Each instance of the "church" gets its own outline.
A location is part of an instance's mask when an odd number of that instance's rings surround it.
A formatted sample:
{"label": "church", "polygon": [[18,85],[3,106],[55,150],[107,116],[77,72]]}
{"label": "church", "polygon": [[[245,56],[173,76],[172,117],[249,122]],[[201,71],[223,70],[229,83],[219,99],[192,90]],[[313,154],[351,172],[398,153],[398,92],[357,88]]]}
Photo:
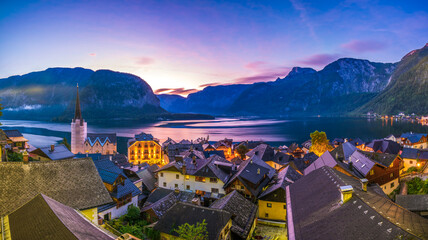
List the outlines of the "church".
{"label": "church", "polygon": [[85,122],[82,116],[79,97],[79,90],[77,84],[77,90],[75,110],[75,114],[71,124],[71,152],[75,154],[79,153],[84,154],[86,153],[91,154],[99,153],[103,155],[116,154],[117,152],[117,138],[116,133],[87,133],[87,122]]}

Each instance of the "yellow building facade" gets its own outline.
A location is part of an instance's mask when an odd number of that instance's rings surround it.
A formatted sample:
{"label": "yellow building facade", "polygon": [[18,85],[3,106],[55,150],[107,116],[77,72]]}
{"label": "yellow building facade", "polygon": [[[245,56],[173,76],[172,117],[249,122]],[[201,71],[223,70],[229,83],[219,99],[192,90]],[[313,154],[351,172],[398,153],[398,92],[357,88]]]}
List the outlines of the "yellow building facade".
{"label": "yellow building facade", "polygon": [[144,163],[151,164],[149,165],[156,164],[163,164],[163,157],[162,148],[158,141],[150,134],[141,133],[141,134],[135,136],[135,138],[128,141],[128,161],[134,165]]}
{"label": "yellow building facade", "polygon": [[258,201],[259,213],[259,218],[262,219],[277,221],[286,221],[286,204],[285,202],[281,202],[269,201],[260,200]]}

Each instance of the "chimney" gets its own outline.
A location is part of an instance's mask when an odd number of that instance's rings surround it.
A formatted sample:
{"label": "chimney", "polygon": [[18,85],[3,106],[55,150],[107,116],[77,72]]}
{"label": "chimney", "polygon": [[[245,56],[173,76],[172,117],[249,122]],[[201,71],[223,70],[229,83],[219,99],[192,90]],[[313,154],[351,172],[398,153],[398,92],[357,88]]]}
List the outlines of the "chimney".
{"label": "chimney", "polygon": [[54,145],[50,145],[50,150],[52,153],[55,149],[55,146]]}
{"label": "chimney", "polygon": [[257,174],[260,175],[260,168],[257,169]]}
{"label": "chimney", "polygon": [[368,192],[367,191],[368,180],[365,178],[363,179],[361,179],[362,189],[364,192]]}
{"label": "chimney", "polygon": [[109,155],[109,160],[112,161],[112,155]]}
{"label": "chimney", "polygon": [[352,198],[353,188],[351,185],[347,185],[345,186],[340,186],[341,196],[341,203],[343,204],[345,203]]}
{"label": "chimney", "polygon": [[23,160],[24,164],[30,163],[29,162],[29,155],[27,151],[25,151],[21,154],[23,155]]}

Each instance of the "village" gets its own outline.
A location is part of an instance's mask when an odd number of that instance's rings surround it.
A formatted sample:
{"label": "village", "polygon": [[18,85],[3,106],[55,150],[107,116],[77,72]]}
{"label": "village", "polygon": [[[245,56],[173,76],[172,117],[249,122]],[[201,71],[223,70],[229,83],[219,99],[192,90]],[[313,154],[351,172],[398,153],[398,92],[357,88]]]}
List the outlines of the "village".
{"label": "village", "polygon": [[273,239],[311,239],[315,236],[321,239],[352,239],[355,234],[365,239],[428,239],[428,134],[407,132],[397,136],[392,135],[366,142],[358,138],[338,138],[328,141],[325,133],[316,131],[305,142],[275,147],[261,141],[249,141],[235,142],[231,137],[216,142],[203,137],[191,140],[170,138],[163,142],[155,138],[155,133],[138,133],[128,141],[127,153],[118,153],[117,148],[117,135],[113,133],[98,134],[88,133],[77,92],[75,115],[71,123],[71,145],[66,142],[35,149],[19,130],[0,130],[0,193],[1,239],[56,239],[129,239]]}

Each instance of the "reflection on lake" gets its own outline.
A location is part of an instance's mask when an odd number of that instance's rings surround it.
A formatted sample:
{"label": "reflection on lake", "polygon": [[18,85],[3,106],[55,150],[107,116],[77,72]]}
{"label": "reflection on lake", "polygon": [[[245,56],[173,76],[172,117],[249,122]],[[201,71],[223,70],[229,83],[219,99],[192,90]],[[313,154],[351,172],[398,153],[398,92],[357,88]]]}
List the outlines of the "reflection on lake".
{"label": "reflection on lake", "polygon": [[[210,141],[214,141],[226,138],[232,138],[236,142],[248,140],[262,140],[276,146],[296,142],[300,143],[308,139],[310,133],[316,130],[325,131],[329,139],[340,137],[354,138],[358,137],[366,141],[377,138],[382,138],[392,134],[400,134],[404,132],[428,132],[428,126],[423,126],[415,122],[390,120],[355,118],[313,118],[291,119],[242,119],[222,118],[224,119],[206,120],[163,121],[152,123],[144,123],[125,121],[121,121],[98,123],[88,123],[88,132],[99,133],[116,132],[119,137],[118,148],[119,152],[126,153],[126,144],[127,138],[132,137],[137,133],[144,131],[163,141],[170,137],[176,140],[187,139],[194,139],[209,136]],[[17,129],[27,134],[31,144],[38,146],[46,140],[47,145],[51,144],[54,139],[59,140],[66,136],[70,141],[70,124],[34,121],[8,120],[2,120],[2,129]]]}

